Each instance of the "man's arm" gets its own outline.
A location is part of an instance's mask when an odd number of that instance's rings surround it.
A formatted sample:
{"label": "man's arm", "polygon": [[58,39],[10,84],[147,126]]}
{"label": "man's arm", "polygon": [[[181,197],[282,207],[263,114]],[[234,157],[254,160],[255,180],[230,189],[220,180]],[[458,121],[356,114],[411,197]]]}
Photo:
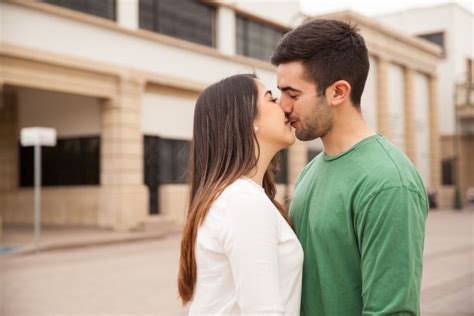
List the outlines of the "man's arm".
{"label": "man's arm", "polygon": [[363,315],[420,315],[419,304],[422,271],[422,266],[425,222],[428,208],[425,197],[417,192],[401,186],[397,186],[379,191],[366,202],[356,215],[356,228],[361,258]]}

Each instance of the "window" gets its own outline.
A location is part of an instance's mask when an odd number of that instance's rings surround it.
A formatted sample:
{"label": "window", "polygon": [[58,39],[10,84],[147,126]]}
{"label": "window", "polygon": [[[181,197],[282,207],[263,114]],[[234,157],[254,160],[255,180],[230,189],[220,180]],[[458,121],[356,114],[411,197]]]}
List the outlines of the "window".
{"label": "window", "polygon": [[444,53],[445,53],[445,33],[443,32],[435,32],[437,33],[420,34],[418,37],[428,41],[437,45],[441,47],[442,48]]}
{"label": "window", "polygon": [[144,175],[145,183],[149,189],[149,213],[154,214],[159,213],[159,202],[158,189],[161,184],[182,184],[187,182],[187,174],[189,158],[190,142],[186,141],[160,138],[155,136],[144,136]]}
{"label": "window", "polygon": [[455,183],[455,168],[454,170],[455,164],[455,159],[444,159],[442,162],[442,185],[454,185]]}
{"label": "window", "polygon": [[466,82],[471,84],[474,83],[474,67],[473,60],[469,58],[467,58],[466,61]]}
{"label": "window", "polygon": [[214,34],[214,26],[215,8],[195,0],[139,0],[139,24],[140,28],[160,33],[211,47],[215,47]]}
{"label": "window", "polygon": [[278,170],[275,176],[275,182],[279,184],[288,184],[288,150],[287,149],[280,151],[278,154]]}
{"label": "window", "polygon": [[308,162],[312,161],[315,157],[321,153],[321,150],[309,149],[307,152],[307,160]]}
{"label": "window", "polygon": [[67,8],[73,10],[78,11],[111,20],[116,20],[116,0],[43,0],[43,2]]}
{"label": "window", "polygon": [[284,31],[240,16],[237,16],[236,20],[236,48],[238,54],[266,61],[270,61],[270,58],[275,47],[279,40],[285,33]]}
{"label": "window", "polygon": [[[42,147],[42,185],[47,186],[89,185],[98,185],[100,177],[100,136],[88,137],[58,139],[56,147]],[[34,185],[34,147],[23,147],[19,144],[19,173],[20,187],[29,187]]]}

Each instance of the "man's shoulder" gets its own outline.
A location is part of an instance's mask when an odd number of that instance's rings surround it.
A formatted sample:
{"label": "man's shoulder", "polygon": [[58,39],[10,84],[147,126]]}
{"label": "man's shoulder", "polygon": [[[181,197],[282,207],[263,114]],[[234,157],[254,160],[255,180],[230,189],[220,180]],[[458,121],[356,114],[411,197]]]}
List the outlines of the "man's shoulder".
{"label": "man's shoulder", "polygon": [[371,154],[364,163],[360,165],[361,180],[358,184],[364,196],[367,196],[373,193],[396,187],[405,188],[417,192],[421,195],[425,195],[425,187],[421,178],[417,170],[413,164],[403,151],[383,137],[381,137],[377,142],[373,144],[374,148],[371,149]]}

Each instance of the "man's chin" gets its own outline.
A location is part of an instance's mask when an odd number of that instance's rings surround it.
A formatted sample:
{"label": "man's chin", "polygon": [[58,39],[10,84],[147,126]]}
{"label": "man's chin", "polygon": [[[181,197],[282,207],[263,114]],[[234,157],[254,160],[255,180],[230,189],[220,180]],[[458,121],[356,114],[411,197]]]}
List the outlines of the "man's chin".
{"label": "man's chin", "polygon": [[311,141],[318,138],[320,137],[316,135],[316,136],[311,134],[304,131],[300,131],[296,130],[295,133],[296,138],[301,141]]}

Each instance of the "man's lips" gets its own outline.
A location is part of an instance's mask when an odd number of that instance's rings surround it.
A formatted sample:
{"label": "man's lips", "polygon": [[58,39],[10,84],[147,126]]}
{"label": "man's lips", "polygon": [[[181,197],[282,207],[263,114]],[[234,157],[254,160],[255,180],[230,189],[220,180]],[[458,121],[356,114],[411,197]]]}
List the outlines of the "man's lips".
{"label": "man's lips", "polygon": [[289,119],[288,121],[289,125],[291,125],[294,129],[295,127],[295,126],[298,121],[299,120],[293,119]]}

